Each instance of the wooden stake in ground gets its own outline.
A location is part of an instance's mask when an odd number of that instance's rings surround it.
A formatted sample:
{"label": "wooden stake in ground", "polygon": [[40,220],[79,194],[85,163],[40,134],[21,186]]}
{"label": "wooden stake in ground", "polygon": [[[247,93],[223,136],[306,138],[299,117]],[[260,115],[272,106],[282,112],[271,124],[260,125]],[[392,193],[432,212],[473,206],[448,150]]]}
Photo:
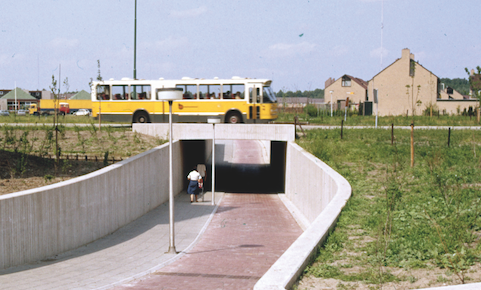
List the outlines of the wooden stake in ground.
{"label": "wooden stake in ground", "polygon": [[448,147],[450,147],[450,141],[451,129],[449,126],[448,131]]}
{"label": "wooden stake in ground", "polygon": [[391,131],[391,145],[393,145],[394,139],[394,127],[392,122],[391,128],[392,126]]}
{"label": "wooden stake in ground", "polygon": [[343,139],[343,124],[344,120],[341,120],[341,139]]}
{"label": "wooden stake in ground", "polygon": [[414,167],[414,123],[411,123],[411,167]]}

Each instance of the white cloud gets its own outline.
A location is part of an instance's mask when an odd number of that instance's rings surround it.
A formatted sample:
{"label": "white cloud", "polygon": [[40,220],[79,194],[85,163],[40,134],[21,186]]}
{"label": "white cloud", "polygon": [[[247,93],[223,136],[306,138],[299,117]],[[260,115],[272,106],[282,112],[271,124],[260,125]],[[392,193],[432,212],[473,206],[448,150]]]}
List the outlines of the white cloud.
{"label": "white cloud", "polygon": [[52,40],[51,40],[48,45],[53,48],[68,48],[70,49],[79,46],[80,42],[78,39],[57,38],[56,38]]}
{"label": "white cloud", "polygon": [[289,57],[295,55],[306,54],[314,51],[317,45],[315,44],[310,43],[306,42],[301,42],[303,43],[293,44],[279,43],[272,45],[268,48],[267,54],[267,57]]}
{"label": "white cloud", "polygon": [[338,57],[341,56],[346,55],[349,51],[348,47],[343,45],[339,45],[332,47],[329,51],[329,55],[332,56]]}
{"label": "white cloud", "polygon": [[207,12],[208,11],[206,7],[204,6],[200,6],[200,7],[188,10],[184,10],[180,11],[174,10],[171,11],[170,14],[172,17],[181,18],[195,17],[203,14]]}
{"label": "white cloud", "polygon": [[26,59],[26,55],[21,53],[12,53],[11,55],[5,54],[1,54],[0,57],[0,63],[2,63],[2,65],[17,65],[20,63],[18,62],[25,61]]}

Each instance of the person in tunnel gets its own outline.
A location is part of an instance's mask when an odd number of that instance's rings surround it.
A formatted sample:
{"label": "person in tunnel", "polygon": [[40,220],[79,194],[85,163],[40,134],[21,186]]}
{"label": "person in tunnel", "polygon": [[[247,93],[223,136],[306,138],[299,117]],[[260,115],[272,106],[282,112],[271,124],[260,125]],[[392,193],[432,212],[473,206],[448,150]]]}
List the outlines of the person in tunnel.
{"label": "person in tunnel", "polygon": [[187,193],[190,194],[191,202],[197,202],[197,197],[199,193],[199,183],[202,183],[202,177],[198,171],[197,172],[197,167],[195,166],[192,171],[188,174],[187,179],[189,180],[189,184],[187,189]]}

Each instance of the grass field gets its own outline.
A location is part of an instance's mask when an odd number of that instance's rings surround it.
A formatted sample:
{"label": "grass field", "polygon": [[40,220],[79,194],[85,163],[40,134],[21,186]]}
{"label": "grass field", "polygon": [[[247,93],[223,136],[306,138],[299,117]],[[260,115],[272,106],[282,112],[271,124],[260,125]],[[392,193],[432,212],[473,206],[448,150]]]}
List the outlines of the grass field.
{"label": "grass field", "polygon": [[[477,126],[481,125],[476,120],[476,116],[461,116],[437,115],[432,117],[424,116],[407,116],[396,116],[378,117],[378,126],[389,126],[393,124],[396,126],[408,126],[414,121],[415,126]],[[303,112],[297,114],[293,113],[285,113],[281,111],[276,122],[294,122],[294,116],[298,115],[300,122],[309,122],[310,124],[329,125],[341,125],[342,120],[344,120],[344,112],[334,112],[333,117],[330,117],[330,112],[324,112],[324,114],[317,116],[316,115],[312,116]],[[375,116],[361,116],[353,115],[351,116],[346,116],[345,126],[355,126],[359,125],[366,126],[375,126]]]}
{"label": "grass field", "polygon": [[[59,125],[57,135],[52,124],[40,125],[14,126],[14,124],[5,124],[0,127],[0,195],[41,186],[61,181],[88,173],[116,162],[146,151],[167,142],[156,137],[144,135],[134,132],[129,128],[116,128],[105,125],[100,131],[96,123],[85,126],[79,126],[75,125],[67,126],[63,124]],[[57,151],[59,155],[58,163],[55,158]]]}
{"label": "grass field", "polygon": [[343,210],[336,228],[330,235],[315,261],[305,272],[298,289],[320,289],[333,285],[339,289],[377,289],[390,285],[389,289],[407,289],[481,281],[479,266],[481,255],[480,239],[481,235],[481,133],[473,130],[457,130],[451,132],[450,148],[447,146],[448,130],[416,130],[414,134],[415,161],[414,167],[410,167],[410,130],[395,130],[395,142],[391,146],[391,130],[375,129],[345,130],[341,141],[339,129],[325,130],[308,130],[306,136],[298,140],[299,144],[344,176],[352,184],[353,194],[347,205]]}

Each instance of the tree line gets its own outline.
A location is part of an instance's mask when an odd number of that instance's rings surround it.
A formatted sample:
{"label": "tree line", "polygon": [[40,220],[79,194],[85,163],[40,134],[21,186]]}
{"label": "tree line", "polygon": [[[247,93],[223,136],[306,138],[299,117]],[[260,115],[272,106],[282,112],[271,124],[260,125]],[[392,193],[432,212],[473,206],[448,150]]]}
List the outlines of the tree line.
{"label": "tree line", "polygon": [[285,92],[281,90],[278,90],[280,91],[276,93],[277,98],[281,99],[284,98],[314,98],[323,99],[324,97],[324,90],[322,89],[316,89],[312,91],[302,91],[298,90],[294,92],[293,91],[289,91]]}
{"label": "tree line", "polygon": [[470,85],[468,80],[463,78],[456,78],[452,79],[446,78],[441,78],[439,83],[444,83],[446,87],[450,87],[454,89],[463,95],[469,95]]}

